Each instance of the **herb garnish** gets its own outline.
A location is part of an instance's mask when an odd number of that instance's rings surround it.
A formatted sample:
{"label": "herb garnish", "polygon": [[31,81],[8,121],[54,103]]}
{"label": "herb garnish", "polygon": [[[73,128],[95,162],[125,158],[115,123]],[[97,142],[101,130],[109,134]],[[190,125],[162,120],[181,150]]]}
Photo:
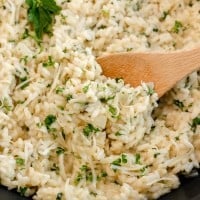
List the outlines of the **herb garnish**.
{"label": "herb garnish", "polygon": [[66,150],[60,147],[57,147],[56,152],[57,155],[60,155],[64,153],[65,151]]}
{"label": "herb garnish", "polygon": [[56,121],[56,116],[50,114],[50,115],[47,116],[44,121],[46,127],[49,131],[51,125]]}
{"label": "herb garnish", "polygon": [[173,101],[174,105],[175,105],[182,110],[183,110],[184,106],[183,102],[178,100],[175,100]]}
{"label": "herb garnish", "polygon": [[195,132],[198,125],[200,125],[200,116],[198,116],[192,120],[192,122],[191,127],[194,132]]}
{"label": "herb garnish", "polygon": [[55,0],[26,0],[27,5],[29,6],[28,11],[28,21],[32,24],[36,35],[38,39],[42,39],[44,33],[50,33],[52,28],[52,26],[54,19],[55,15],[59,14],[59,13],[61,9],[56,3]]}
{"label": "herb garnish", "polygon": [[181,22],[176,20],[172,29],[172,32],[177,33],[179,33],[180,30],[183,26]]}
{"label": "herb garnish", "polygon": [[19,187],[19,190],[20,196],[25,196],[26,192],[28,188],[26,187]]}
{"label": "herb garnish", "polygon": [[16,160],[16,164],[19,166],[23,166],[25,164],[25,160],[19,157],[17,157]]}
{"label": "herb garnish", "polygon": [[56,200],[61,200],[63,195],[63,193],[57,193]]}
{"label": "herb garnish", "polygon": [[91,123],[87,124],[85,128],[84,127],[83,132],[84,136],[88,137],[93,133],[95,133],[99,131],[99,129],[95,127],[91,124],[89,124]]}

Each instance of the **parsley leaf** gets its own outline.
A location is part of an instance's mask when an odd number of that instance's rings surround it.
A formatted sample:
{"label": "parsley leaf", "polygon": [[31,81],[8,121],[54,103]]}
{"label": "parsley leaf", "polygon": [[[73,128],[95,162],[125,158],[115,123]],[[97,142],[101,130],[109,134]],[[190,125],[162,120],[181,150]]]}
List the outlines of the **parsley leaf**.
{"label": "parsley leaf", "polygon": [[93,125],[89,123],[90,124],[87,124],[85,128],[83,130],[83,134],[87,137],[88,137],[93,133],[95,133],[99,131],[99,129],[94,127]]}
{"label": "parsley leaf", "polygon": [[183,26],[181,22],[176,20],[174,23],[174,25],[172,29],[172,32],[176,33],[180,33],[179,32]]}
{"label": "parsley leaf", "polygon": [[51,30],[55,15],[59,14],[59,13],[61,9],[56,3],[55,0],[26,0],[27,5],[29,6],[28,11],[28,20],[33,27],[36,35],[38,39],[42,39],[43,34],[45,33],[49,33]]}
{"label": "parsley leaf", "polygon": [[23,166],[25,164],[25,160],[19,157],[17,157],[16,160],[16,164],[19,166]]}
{"label": "parsley leaf", "polygon": [[57,193],[56,200],[61,200],[63,196],[63,193]]}
{"label": "parsley leaf", "polygon": [[175,105],[182,110],[183,110],[184,106],[183,102],[182,102],[178,100],[175,100],[173,101],[174,105]]}
{"label": "parsley leaf", "polygon": [[135,162],[136,164],[140,164],[140,158],[141,158],[140,154],[136,154],[135,157]]}
{"label": "parsley leaf", "polygon": [[56,120],[56,116],[53,115],[49,115],[45,118],[44,122],[47,129],[49,130],[52,123],[53,124]]}
{"label": "parsley leaf", "polygon": [[198,116],[192,120],[192,122],[191,127],[194,132],[195,132],[198,125],[200,125],[200,116]]}
{"label": "parsley leaf", "polygon": [[28,188],[26,187],[19,187],[19,191],[18,191],[20,194],[20,196],[25,196],[26,192]]}
{"label": "parsley leaf", "polygon": [[64,153],[65,151],[66,150],[60,147],[57,147],[56,152],[57,155],[60,155]]}

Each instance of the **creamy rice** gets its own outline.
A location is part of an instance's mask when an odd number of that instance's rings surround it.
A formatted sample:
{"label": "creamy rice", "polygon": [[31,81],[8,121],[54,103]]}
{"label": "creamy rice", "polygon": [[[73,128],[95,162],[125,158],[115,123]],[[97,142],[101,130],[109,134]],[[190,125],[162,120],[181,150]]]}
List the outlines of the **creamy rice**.
{"label": "creamy rice", "polygon": [[[178,173],[189,173],[194,168],[198,168],[200,160],[200,77],[198,72],[193,73],[179,83],[158,102],[157,94],[153,90],[153,85],[143,83],[135,88],[125,85],[122,79],[112,79],[104,77],[100,67],[95,60],[97,56],[109,53],[127,51],[172,51],[180,49],[188,49],[198,45],[200,41],[200,2],[188,0],[148,0],[93,0],[58,0],[57,4],[62,7],[61,13],[56,17],[52,36],[44,35],[43,43],[39,46],[32,36],[33,34],[27,21],[27,6],[24,0],[0,0],[0,25],[1,29],[0,46],[0,176],[1,184],[6,186],[10,189],[16,188],[21,194],[26,196],[33,195],[33,199],[43,200],[88,200],[92,199],[103,200],[136,200],[155,199],[162,195],[179,186]],[[25,30],[29,31],[28,36],[24,34]]]}

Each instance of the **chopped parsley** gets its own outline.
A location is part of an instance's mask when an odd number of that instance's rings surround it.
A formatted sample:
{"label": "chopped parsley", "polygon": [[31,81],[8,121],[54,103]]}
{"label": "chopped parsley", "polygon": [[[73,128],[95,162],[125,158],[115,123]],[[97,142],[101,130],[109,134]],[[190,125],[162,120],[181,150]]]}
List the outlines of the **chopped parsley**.
{"label": "chopped parsley", "polygon": [[174,25],[172,29],[172,32],[176,33],[180,33],[179,32],[183,26],[181,22],[176,20],[174,23]]}
{"label": "chopped parsley", "polygon": [[55,91],[56,91],[56,94],[62,94],[64,90],[64,88],[60,86],[58,86]]}
{"label": "chopped parsley", "polygon": [[124,135],[118,131],[115,133],[115,136],[119,136]]}
{"label": "chopped parsley", "polygon": [[64,153],[65,151],[66,150],[60,147],[57,147],[56,152],[57,155],[60,155]]}
{"label": "chopped parsley", "polygon": [[127,155],[123,154],[122,153],[121,159],[122,157],[121,161],[122,159],[122,163],[127,163]]}
{"label": "chopped parsley", "polygon": [[176,105],[180,110],[183,110],[184,106],[183,102],[182,102],[178,100],[174,100],[173,102],[175,106]]}
{"label": "chopped parsley", "polygon": [[121,157],[115,160],[110,164],[116,166],[121,166],[122,164],[126,164],[128,162],[127,155],[123,154],[122,153]]}
{"label": "chopped parsley", "polygon": [[72,94],[68,94],[66,97],[67,102],[71,100],[73,98]]}
{"label": "chopped parsley", "polygon": [[28,188],[26,187],[19,187],[19,189],[18,190],[21,196],[25,196],[26,192]]}
{"label": "chopped parsley", "polygon": [[110,100],[114,99],[115,96],[113,96],[109,97],[105,98],[107,97],[101,97],[100,100],[102,103],[106,103]]}
{"label": "chopped parsley", "polygon": [[107,177],[108,176],[107,172],[103,171],[101,173],[101,177]]}
{"label": "chopped parsley", "polygon": [[76,186],[83,178],[83,177],[81,173],[78,173],[77,177],[75,178],[74,183]]}
{"label": "chopped parsley", "polygon": [[115,160],[111,163],[112,165],[121,166],[122,159],[120,158],[119,158]]}
{"label": "chopped parsley", "polygon": [[194,132],[195,132],[198,125],[200,125],[200,116],[196,116],[198,117],[195,117],[192,121],[191,127]]}
{"label": "chopped parsley", "polygon": [[44,33],[50,33],[51,31],[54,20],[55,15],[59,14],[59,13],[61,9],[56,3],[55,0],[26,0],[26,2],[29,8],[28,9],[28,20],[31,25],[32,25],[35,32],[36,36],[38,39],[42,39]]}
{"label": "chopped parsley", "polygon": [[154,158],[157,158],[158,155],[160,155],[159,151],[158,153],[156,153],[154,154]]}
{"label": "chopped parsley", "polygon": [[82,90],[83,90],[84,93],[87,93],[89,89],[89,85],[85,85],[87,86],[84,86]]}
{"label": "chopped parsley", "polygon": [[51,125],[56,121],[56,116],[51,114],[49,115],[45,118],[44,123],[47,129],[49,130]]}
{"label": "chopped parsley", "polygon": [[82,165],[80,168],[80,171],[74,181],[74,184],[77,185],[82,179],[86,179],[86,181],[92,182],[93,180],[93,175],[91,169],[91,168],[86,165]]}
{"label": "chopped parsley", "polygon": [[[25,77],[19,78],[20,82],[20,84],[22,84],[20,88],[23,89],[25,89],[29,84],[29,82],[27,82],[28,78],[26,75]],[[24,84],[24,82],[25,82],[25,83]]]}
{"label": "chopped parsley", "polygon": [[56,200],[62,200],[63,194],[64,193],[58,193],[56,197]]}
{"label": "chopped parsley", "polygon": [[29,33],[28,29],[26,27],[25,30],[22,36],[22,39],[25,39],[29,37],[30,36]]}
{"label": "chopped parsley", "polygon": [[47,61],[43,63],[43,67],[47,67],[54,66],[55,62],[50,55],[49,57],[48,55],[48,60]]}
{"label": "chopped parsley", "polygon": [[147,96],[148,94],[149,96],[153,95],[155,91],[150,87],[148,86],[147,92]]}
{"label": "chopped parsley", "polygon": [[160,16],[160,21],[164,21],[169,14],[169,11],[164,11],[162,14],[161,18]]}
{"label": "chopped parsley", "polygon": [[115,78],[116,83],[118,83],[124,80],[123,79],[122,77],[117,77],[119,78]]}
{"label": "chopped parsley", "polygon": [[100,29],[104,29],[108,27],[104,25],[103,25],[101,25],[97,28]]}
{"label": "chopped parsley", "polygon": [[91,123],[87,124],[83,130],[83,132],[84,136],[88,137],[93,133],[95,133],[99,131],[99,129],[95,127],[91,124],[89,124]]}
{"label": "chopped parsley", "polygon": [[58,174],[60,169],[59,168],[54,162],[53,165],[50,169],[51,171],[55,171],[56,173],[57,174]]}
{"label": "chopped parsley", "polygon": [[6,113],[12,110],[12,106],[10,104],[8,99],[7,98],[3,98],[5,99],[0,100],[0,109],[1,107],[4,111]]}
{"label": "chopped parsley", "polygon": [[157,28],[153,28],[153,32],[158,32],[160,30]]}
{"label": "chopped parsley", "polygon": [[17,157],[16,160],[16,164],[19,166],[23,166],[25,164],[25,160],[19,157]]}
{"label": "chopped parsley", "polygon": [[140,162],[140,158],[141,158],[140,154],[136,154],[135,157],[135,163],[138,164],[142,164]]}
{"label": "chopped parsley", "polygon": [[110,105],[109,107],[109,111],[112,115],[112,117],[115,117],[117,114],[117,109],[114,107]]}

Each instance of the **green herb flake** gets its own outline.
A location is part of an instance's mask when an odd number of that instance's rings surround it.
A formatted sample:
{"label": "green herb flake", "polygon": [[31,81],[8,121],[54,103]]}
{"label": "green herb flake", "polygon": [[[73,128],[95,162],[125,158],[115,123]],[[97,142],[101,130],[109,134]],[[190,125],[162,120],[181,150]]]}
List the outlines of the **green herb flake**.
{"label": "green herb flake", "polygon": [[122,77],[117,77],[119,78],[115,78],[116,83],[118,83],[124,80],[123,79]]}
{"label": "green herb flake", "polygon": [[74,184],[76,185],[80,184],[79,183],[83,178],[82,174],[80,173],[79,172],[76,178],[75,177]]}
{"label": "green herb flake", "polygon": [[56,200],[62,200],[63,194],[64,193],[57,193]]}
{"label": "green herb flake", "polygon": [[19,157],[17,157],[16,160],[16,164],[19,166],[23,166],[25,164],[25,160]]}
{"label": "green herb flake", "polygon": [[12,110],[12,106],[10,104],[8,99],[7,98],[3,98],[5,99],[0,100],[0,108],[2,108],[6,113]]}
{"label": "green herb flake", "polygon": [[60,169],[59,168],[54,162],[53,165],[50,169],[51,171],[55,171],[56,173],[57,174],[58,174]]}
{"label": "green herb flake", "polygon": [[111,163],[112,165],[121,166],[122,160],[123,159],[119,158],[115,160]]}
{"label": "green herb flake", "polygon": [[25,196],[26,192],[28,188],[26,187],[19,187],[18,192],[19,190],[20,196]]}
{"label": "green herb flake", "polygon": [[101,25],[97,28],[100,29],[104,29],[108,27],[105,25]]}
{"label": "green herb flake", "polygon": [[153,28],[153,32],[158,32],[160,30],[157,28]]}
{"label": "green herb flake", "polygon": [[51,114],[49,115],[45,118],[44,123],[47,129],[49,130],[51,125],[56,121],[56,116]]}
{"label": "green herb flake", "polygon": [[183,110],[184,106],[183,102],[182,102],[178,100],[174,100],[173,102],[175,106],[176,105],[180,110]]}
{"label": "green herb flake", "polygon": [[140,154],[136,154],[135,157],[135,163],[137,164],[141,164],[140,161],[141,157]]}
{"label": "green herb flake", "polygon": [[80,168],[81,171],[86,172],[90,170],[90,168],[86,165],[82,165]]}
{"label": "green herb flake", "polygon": [[124,135],[118,131],[115,133],[115,136],[119,136]]}
{"label": "green herb flake", "polygon": [[97,195],[98,194],[94,192],[90,192],[90,195],[92,195],[96,197]]}
{"label": "green herb flake", "polygon": [[147,95],[151,96],[152,95],[156,92],[152,89],[152,88],[148,86],[147,93]]}
{"label": "green herb flake", "polygon": [[26,27],[25,30],[22,36],[22,39],[25,39],[29,37],[30,36],[29,33],[28,29]]}
{"label": "green herb flake", "polygon": [[71,100],[73,98],[72,94],[68,94],[66,97],[67,102]]}
{"label": "green herb flake", "polygon": [[114,107],[110,105],[109,107],[109,111],[112,115],[112,117],[115,117],[117,114],[117,109]]}
{"label": "green herb flake", "polygon": [[180,139],[179,136],[176,136],[175,139],[177,141],[181,140]]}
{"label": "green herb flake", "polygon": [[123,154],[122,155],[121,157],[122,163],[127,163],[127,155]]}
{"label": "green herb flake", "polygon": [[110,100],[114,99],[115,96],[111,96],[109,97],[105,98],[107,97],[102,97],[99,99],[102,103],[106,103]]}
{"label": "green herb flake", "polygon": [[56,152],[57,156],[58,155],[64,154],[65,151],[66,150],[60,147],[57,147]]}
{"label": "green herb flake", "polygon": [[162,14],[161,18],[160,16],[160,21],[164,21],[169,14],[169,11],[164,11]]}
{"label": "green herb flake", "polygon": [[38,39],[42,39],[44,33],[50,33],[52,29],[52,26],[54,22],[55,15],[59,14],[59,13],[61,9],[58,5],[57,7],[55,0],[26,0],[26,2],[29,8],[28,9],[28,20],[31,25],[32,25],[35,32],[36,36]]}
{"label": "green herb flake", "polygon": [[195,117],[192,121],[191,127],[194,132],[195,132],[198,125],[200,125],[200,116],[196,116],[198,117]]}
{"label": "green herb flake", "polygon": [[108,176],[107,172],[103,171],[101,173],[101,177],[107,177]]}
{"label": "green herb flake", "polygon": [[54,66],[55,62],[55,60],[54,62],[51,56],[48,56],[48,58],[47,62],[45,62],[43,63],[43,67],[49,67]]}
{"label": "green herb flake", "polygon": [[82,90],[83,90],[84,93],[87,93],[89,89],[89,85],[85,85],[87,86],[84,86]]}
{"label": "green herb flake", "polygon": [[[20,78],[20,84],[22,84],[21,87],[20,87],[21,89],[25,89],[29,85],[29,82],[26,81],[28,80],[27,76]],[[26,82],[24,83],[24,82]],[[23,83],[23,84],[22,83]]]}
{"label": "green herb flake", "polygon": [[88,137],[93,133],[95,133],[99,131],[99,129],[94,127],[93,125],[89,123],[90,124],[87,124],[85,128],[84,127],[83,132],[84,136]]}
{"label": "green herb flake", "polygon": [[179,32],[183,26],[181,22],[176,20],[174,23],[174,25],[172,29],[172,32],[176,33],[180,33]]}
{"label": "green herb flake", "polygon": [[60,86],[56,87],[56,91],[55,89],[56,93],[57,94],[62,94],[64,90],[64,88]]}
{"label": "green herb flake", "polygon": [[154,154],[154,158],[157,158],[158,155],[160,155],[159,151],[158,153],[156,153]]}

